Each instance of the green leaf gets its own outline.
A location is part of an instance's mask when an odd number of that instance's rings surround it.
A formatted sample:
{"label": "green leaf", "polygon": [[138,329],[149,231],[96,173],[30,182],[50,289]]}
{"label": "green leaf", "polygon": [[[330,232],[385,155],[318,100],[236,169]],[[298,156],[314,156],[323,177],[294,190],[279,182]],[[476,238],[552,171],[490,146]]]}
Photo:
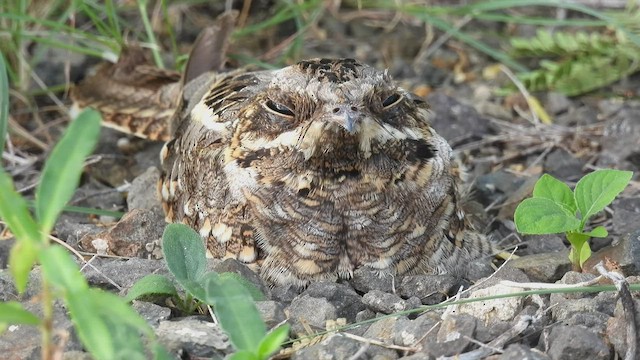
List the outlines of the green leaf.
{"label": "green leaf", "polygon": [[163,241],[162,250],[170,272],[175,276],[178,283],[199,300],[204,301],[205,296],[204,282],[201,282],[206,270],[206,258],[204,242],[201,236],[189,227],[183,224],[169,224],[165,229],[163,236]]}
{"label": "green leaf", "polygon": [[255,353],[262,339],[266,334],[266,327],[249,293],[242,285],[232,278],[220,278],[214,273],[208,273],[206,279],[206,303],[213,305],[217,316],[222,328],[228,335],[233,346],[238,350],[247,350]]}
{"label": "green leaf", "polygon": [[148,336],[153,336],[153,331],[146,321],[132,308],[128,304],[123,298],[112,293],[99,289],[91,288],[88,293],[91,298],[93,307],[106,319],[113,319],[120,325],[126,325],[136,329],[136,333],[140,332],[144,333]]}
{"label": "green leaf", "polygon": [[164,295],[177,296],[178,294],[174,284],[165,276],[157,274],[149,274],[139,280],[129,289],[125,298],[128,303],[143,296],[148,295]]}
{"label": "green leaf", "polygon": [[39,243],[43,243],[43,237],[38,230],[38,227],[28,210],[26,202],[15,190],[10,176],[0,167],[0,217],[8,226],[19,242],[24,241],[29,242],[35,245]]}
{"label": "green leaf", "polygon": [[57,245],[53,245],[40,252],[39,256],[39,260],[42,265],[45,278],[55,287],[59,290],[63,292],[63,295],[70,293],[85,293],[89,288],[87,282],[80,272],[77,266],[65,249]]}
{"label": "green leaf", "polygon": [[6,65],[3,54],[0,52],[0,153],[1,155],[4,149],[4,145],[6,138],[8,126],[9,106],[9,82],[8,82]]}
{"label": "green leaf", "polygon": [[165,347],[158,343],[154,343],[152,346],[153,358],[155,360],[175,360],[175,358],[172,354],[167,351]]}
{"label": "green leaf", "polygon": [[9,269],[14,279],[15,285],[20,295],[26,290],[26,288],[29,278],[29,274],[37,259],[38,251],[34,245],[30,242],[17,242],[10,251],[9,262]]}
{"label": "green leaf", "polygon": [[38,325],[41,323],[40,319],[34,314],[30,312],[23,308],[22,304],[15,302],[0,302],[0,324],[15,324]]}
{"label": "green leaf", "polygon": [[244,277],[237,273],[231,272],[226,272],[218,274],[221,279],[228,278],[232,278],[238,282],[250,293],[253,300],[256,301],[262,301],[266,299],[264,295],[258,287],[253,283]]}
{"label": "green leaf", "polygon": [[604,238],[608,236],[608,231],[603,226],[599,226],[588,232],[583,234],[591,237],[602,238]]}
{"label": "green leaf", "polygon": [[83,344],[91,353],[97,359],[115,359],[116,350],[113,345],[113,339],[109,327],[99,315],[99,309],[95,308],[92,297],[88,295],[88,290],[86,290],[66,297],[65,302],[78,335]]}
{"label": "green leaf", "polygon": [[533,197],[538,198],[546,198],[564,206],[574,214],[577,209],[575,202],[573,193],[568,185],[548,174],[544,174],[536,183],[533,192]]}
{"label": "green leaf", "polygon": [[575,230],[580,226],[580,221],[574,216],[564,207],[551,200],[544,198],[529,198],[521,202],[516,209],[514,216],[517,231],[522,234],[545,234],[560,233]]}
{"label": "green leaf", "polygon": [[273,354],[278,351],[284,342],[288,339],[290,326],[288,324],[284,324],[270,331],[262,340],[258,348],[258,359],[267,359]]}
{"label": "green leaf", "polygon": [[609,170],[597,170],[585,176],[579,180],[576,186],[574,194],[576,202],[582,218],[582,226],[584,226],[589,218],[595,214],[601,211],[614,200],[617,195],[622,192],[629,182],[633,175],[631,171]]}
{"label": "green leaf", "polygon": [[[584,262],[589,257],[583,258],[587,255],[586,252],[590,257],[590,249],[588,244],[589,236],[581,233],[573,232],[569,232],[565,235],[569,241],[571,245],[570,253],[569,254],[569,258],[573,265],[580,268]],[[584,249],[585,245],[588,249]]]}
{"label": "green leaf", "polygon": [[88,109],[83,111],[69,126],[62,138],[52,151],[44,167],[41,179],[36,190],[36,212],[41,232],[48,234],[51,230],[59,214],[70,199],[78,186],[83,167],[84,159],[93,151],[99,135],[101,116],[97,111]]}
{"label": "green leaf", "polygon": [[228,360],[261,360],[257,355],[250,351],[246,350],[241,350],[231,354],[228,358]]}
{"label": "green leaf", "polygon": [[590,246],[588,242],[585,242],[582,246],[580,250],[580,267],[582,267],[585,261],[587,261],[590,257],[592,253]]}

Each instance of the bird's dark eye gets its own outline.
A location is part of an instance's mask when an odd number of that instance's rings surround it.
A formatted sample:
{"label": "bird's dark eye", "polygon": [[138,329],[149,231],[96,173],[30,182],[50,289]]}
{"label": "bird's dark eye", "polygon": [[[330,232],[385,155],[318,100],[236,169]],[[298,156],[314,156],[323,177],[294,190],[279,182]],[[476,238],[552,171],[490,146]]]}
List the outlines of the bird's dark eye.
{"label": "bird's dark eye", "polygon": [[384,108],[388,108],[395,105],[399,103],[402,98],[401,94],[395,93],[386,98],[382,103],[382,104]]}
{"label": "bird's dark eye", "polygon": [[272,101],[273,100],[268,100],[264,103],[264,107],[268,110],[276,113],[279,115],[288,117],[292,117],[294,116],[294,112],[288,107],[280,103]]}

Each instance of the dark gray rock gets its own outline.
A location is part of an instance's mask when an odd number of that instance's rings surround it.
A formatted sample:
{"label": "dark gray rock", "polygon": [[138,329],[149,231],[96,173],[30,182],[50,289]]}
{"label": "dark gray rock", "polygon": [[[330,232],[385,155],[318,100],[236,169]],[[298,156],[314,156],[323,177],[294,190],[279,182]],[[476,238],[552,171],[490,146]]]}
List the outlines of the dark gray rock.
{"label": "dark gray rock", "polygon": [[605,360],[611,358],[611,352],[604,338],[587,327],[578,325],[574,326],[559,325],[553,327],[549,336],[546,338],[548,342],[548,350],[547,354],[554,360],[571,360],[600,359]]}
{"label": "dark gray rock", "polygon": [[521,344],[510,344],[505,350],[497,359],[502,360],[520,360],[524,359],[531,360],[547,360],[551,358],[542,352],[534,348],[530,348]]}
{"label": "dark gray rock", "polygon": [[134,258],[125,261],[118,259],[95,258],[90,265],[85,266],[84,270],[84,274],[90,285],[97,286],[103,288],[116,288],[114,282],[121,288],[126,289],[130,288],[136,281],[149,274],[157,274],[170,276],[164,260],[157,260]]}
{"label": "dark gray rock", "polygon": [[[336,334],[322,341],[321,343],[310,346],[295,352],[291,358],[293,360],[305,360],[309,359],[328,360],[336,360],[349,359],[358,352],[362,348],[367,345],[361,342]],[[367,360],[390,360],[397,359],[398,355],[395,351],[371,344],[366,350],[358,359]]]}
{"label": "dark gray rock", "polygon": [[290,285],[280,285],[275,287],[271,289],[271,294],[270,298],[281,303],[285,304],[289,304],[301,293],[301,289],[293,285],[289,284]]}
{"label": "dark gray rock", "polygon": [[[27,325],[10,325],[0,337],[0,357],[4,359],[41,359],[41,334],[36,327]],[[63,351],[79,351],[83,348],[76,336],[72,323],[66,315],[66,311],[60,304],[55,304],[53,310],[53,328],[57,330],[53,335],[55,345],[61,341],[59,334],[69,333],[70,335],[64,343]],[[22,302],[24,308],[41,318],[42,316],[40,305],[29,301]]]}
{"label": "dark gray rock", "polygon": [[10,239],[5,239],[1,241],[0,242],[0,270],[6,269],[8,265],[8,262],[11,249],[14,245],[16,243],[15,238],[8,238]]}
{"label": "dark gray rock", "polygon": [[557,92],[548,92],[545,97],[544,108],[552,115],[557,115],[568,111],[572,105],[572,103],[569,98],[565,95],[561,93]]}
{"label": "dark gray rock", "polygon": [[149,325],[153,327],[157,327],[161,321],[164,321],[169,319],[171,315],[171,309],[153,303],[142,301],[134,300],[132,304],[133,309],[137,311],[140,316],[146,320]]}
{"label": "dark gray rock", "polygon": [[[628,348],[626,336],[627,330],[629,326],[629,323],[624,313],[621,301],[617,301],[613,317],[609,318],[606,324],[606,333],[608,340],[612,345],[619,358],[624,358]],[[637,344],[640,344],[640,324],[640,299],[634,299],[635,315],[636,319],[636,338]],[[640,346],[638,346],[635,356],[636,360],[640,358]]]}
{"label": "dark gray rock", "polygon": [[568,252],[564,251],[562,252],[546,253],[522,256],[519,258],[511,260],[507,265],[521,270],[532,280],[535,281],[548,283],[557,281],[567,272],[571,270],[572,266],[568,258]]}
{"label": "dark gray rock", "polygon": [[[632,233],[625,235],[619,238],[610,246],[604,248],[593,254],[591,258],[587,260],[583,266],[585,269],[589,269],[596,265],[599,261],[607,259],[619,265],[622,272],[625,276],[640,275],[640,230],[637,230]],[[637,222],[638,218],[632,221]]]}
{"label": "dark gray rock", "polygon": [[471,316],[463,314],[459,315],[452,315],[446,318],[442,323],[436,337],[437,342],[431,344],[425,349],[428,354],[434,357],[447,356],[454,356],[465,352],[471,343],[470,339],[474,338],[477,320]]}
{"label": "dark gray rock", "polygon": [[589,106],[582,106],[572,110],[567,113],[556,118],[556,124],[571,127],[588,125],[596,123],[599,121],[597,111]]}
{"label": "dark gray rock", "polygon": [[638,229],[638,219],[640,219],[640,197],[626,197],[616,199],[611,206],[614,214],[613,219],[613,228],[617,234],[621,234],[622,237],[627,236],[628,233],[632,233]]}
{"label": "dark gray rock", "polygon": [[307,335],[305,325],[309,326],[311,330],[316,332],[325,330],[327,320],[335,320],[337,316],[336,308],[325,298],[318,298],[312,297],[305,293],[294,299],[288,309],[289,322],[291,323],[291,332],[299,336]]}
{"label": "dark gray rock", "polygon": [[570,153],[563,149],[559,148],[549,153],[545,159],[544,164],[544,168],[545,172],[563,181],[577,180],[582,177],[583,172],[582,170],[585,164],[583,160],[576,158]]}
{"label": "dark gray rock", "polygon": [[377,320],[371,324],[365,332],[364,331],[363,337],[368,338],[375,339],[383,342],[388,344],[392,344],[394,340],[394,331],[395,325],[398,319],[397,317],[386,317]]}
{"label": "dark gray rock", "polygon": [[63,212],[58,219],[54,227],[54,230],[57,237],[63,240],[72,247],[77,248],[80,241],[85,235],[96,234],[104,231],[104,228],[99,226],[87,216],[84,214],[69,213]]}
{"label": "dark gray rock", "polygon": [[348,281],[355,290],[361,293],[366,293],[372,290],[378,290],[389,293],[393,291],[394,282],[396,279],[390,275],[382,275],[377,271],[368,267],[362,267],[355,270],[352,278]]}
{"label": "dark gray rock", "polygon": [[398,292],[402,298],[408,298],[413,296],[417,297],[426,305],[436,304],[441,302],[456,291],[460,283],[459,279],[450,275],[412,275],[403,277],[398,288]]}
{"label": "dark gray rock", "polygon": [[413,297],[408,300],[403,300],[400,296],[393,294],[383,292],[379,290],[372,290],[364,295],[362,298],[362,302],[372,311],[385,314],[389,314],[412,309],[419,307],[421,303],[417,297]]}
{"label": "dark gray rock", "polygon": [[569,326],[577,325],[581,325],[589,328],[593,331],[597,333],[605,333],[607,321],[609,320],[610,316],[601,312],[578,312],[565,319],[561,324]]}
{"label": "dark gray rock", "polygon": [[155,167],[149,167],[146,171],[133,180],[128,190],[127,203],[129,210],[134,209],[158,210],[158,211],[162,212],[162,208],[160,200],[157,194],[157,184],[159,180],[160,174],[159,170]]}
{"label": "dark gray rock", "polygon": [[[511,194],[513,193],[524,184],[527,178],[517,176],[511,172],[508,172],[504,170],[499,170],[492,173],[482,175],[477,178],[472,189],[474,190],[475,198],[485,206],[496,202],[506,198],[507,194]],[[530,192],[527,190],[523,196],[527,196]]]}
{"label": "dark gray rock", "polygon": [[161,344],[165,346],[167,350],[175,354],[185,352],[190,358],[197,357],[203,357],[217,359],[222,359],[233,351],[231,344],[227,336],[216,324],[195,318],[185,318],[174,321],[161,321],[156,330],[156,333]]}
{"label": "dark gray rock", "polygon": [[235,259],[226,259],[222,261],[214,263],[212,270],[218,273],[223,273],[228,272],[237,274],[247,280],[259,289],[266,298],[270,298],[270,291],[268,286],[265,282],[257,273],[253,271],[245,264]]}
{"label": "dark gray rock", "polygon": [[564,243],[565,239],[564,235],[558,234],[545,234],[541,235],[526,235],[522,236],[522,240],[527,246],[520,248],[522,255],[528,255],[558,252],[566,251],[567,247]]}
{"label": "dark gray rock", "polygon": [[308,288],[302,293],[312,297],[319,298],[325,298],[331,303],[336,310],[337,317],[342,318],[346,318],[348,322],[353,322],[359,312],[365,309],[365,306],[361,297],[347,284],[343,284],[331,282],[316,282],[310,284]]}
{"label": "dark gray rock", "polygon": [[270,300],[263,301],[258,301],[255,303],[257,308],[260,313],[262,318],[265,322],[268,328],[272,328],[276,326],[286,320],[286,316],[284,312],[284,307],[278,302]]}
{"label": "dark gray rock", "polygon": [[411,347],[415,346],[419,346],[423,348],[436,341],[435,338],[438,331],[438,326],[441,320],[439,315],[433,312],[428,312],[412,320],[405,317],[399,317],[395,323],[394,336],[394,344],[401,346],[407,346]]}
{"label": "dark gray rock", "polygon": [[360,311],[356,316],[355,322],[360,322],[368,320],[375,318],[376,315],[377,314],[369,309],[365,309],[365,310]]}
{"label": "dark gray rock", "polygon": [[92,234],[86,235],[80,240],[80,244],[83,250],[91,252],[128,257],[161,258],[162,254],[160,246],[162,235],[166,224],[163,216],[160,212],[152,210],[134,209],[129,212],[114,226],[108,230],[97,234]]}
{"label": "dark gray rock", "polygon": [[479,139],[488,134],[490,130],[489,121],[478,113],[475,109],[470,106],[462,104],[455,99],[440,92],[434,92],[427,97],[427,101],[436,115],[433,118],[431,124],[436,131],[447,140],[453,146],[468,142],[472,140]]}
{"label": "dark gray rock", "polygon": [[640,107],[634,107],[625,104],[611,119],[607,121],[604,131],[603,138],[599,141],[602,147],[599,158],[597,162],[597,167],[610,168],[616,168],[636,170],[640,169],[640,146],[637,134],[640,134],[640,123],[637,118],[640,118]]}

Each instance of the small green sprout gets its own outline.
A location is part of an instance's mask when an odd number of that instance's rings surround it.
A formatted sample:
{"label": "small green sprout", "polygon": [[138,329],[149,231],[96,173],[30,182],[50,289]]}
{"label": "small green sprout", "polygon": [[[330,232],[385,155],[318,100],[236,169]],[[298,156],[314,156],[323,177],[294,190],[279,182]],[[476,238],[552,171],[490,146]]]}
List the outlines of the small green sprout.
{"label": "small green sprout", "polygon": [[588,241],[590,237],[604,238],[609,234],[604,227],[598,226],[586,233],[585,226],[591,217],[601,211],[608,205],[625,189],[633,175],[631,171],[609,170],[597,170],[585,176],[579,180],[573,192],[566,184],[547,174],[543,175],[536,183],[533,192],[533,197],[526,199],[519,204],[514,215],[514,219],[517,231],[522,234],[551,234],[564,232],[571,245],[569,257],[575,269],[580,270],[585,261],[591,256],[591,251]]}

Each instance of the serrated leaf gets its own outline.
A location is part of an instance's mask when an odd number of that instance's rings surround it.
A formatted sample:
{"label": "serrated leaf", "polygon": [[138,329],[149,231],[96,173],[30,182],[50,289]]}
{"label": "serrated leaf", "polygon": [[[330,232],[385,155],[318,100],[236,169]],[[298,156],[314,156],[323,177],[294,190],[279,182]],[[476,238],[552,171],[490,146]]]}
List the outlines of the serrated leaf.
{"label": "serrated leaf", "polygon": [[290,326],[288,324],[284,324],[270,331],[262,340],[258,348],[258,359],[267,359],[273,354],[280,349],[283,343],[288,339],[289,335]]}
{"label": "serrated leaf", "polygon": [[576,203],[582,217],[582,225],[584,225],[589,218],[595,214],[601,211],[614,200],[617,195],[624,190],[633,175],[631,171],[609,170],[597,170],[585,176],[578,181],[574,193]]}
{"label": "serrated leaf", "polygon": [[128,303],[143,296],[148,295],[162,295],[177,296],[178,294],[174,284],[165,276],[157,274],[149,274],[139,280],[129,289],[125,298]]}
{"label": "serrated leaf", "polygon": [[20,303],[11,301],[13,302],[0,302],[0,323],[9,324],[13,324],[38,325],[41,323],[40,319],[34,314],[26,310]]}
{"label": "serrated leaf", "polygon": [[45,164],[35,195],[36,199],[36,215],[42,232],[48,234],[52,229],[58,216],[64,207],[71,198],[77,187],[83,170],[84,159],[93,151],[99,137],[101,117],[96,110],[84,110],[70,125],[61,139],[54,148]]}
{"label": "serrated leaf", "polygon": [[608,236],[608,231],[602,226],[598,226],[589,232],[585,233],[584,234],[591,237],[602,238],[604,238]]}
{"label": "serrated leaf", "polygon": [[547,234],[560,233],[575,230],[580,226],[580,221],[574,216],[564,207],[551,200],[544,198],[529,198],[521,202],[516,209],[514,216],[517,231],[522,234]]}
{"label": "serrated leaf", "polygon": [[30,272],[37,259],[38,251],[34,245],[30,242],[17,242],[10,251],[9,262],[9,269],[13,277],[16,288],[19,294],[22,294],[26,289],[28,282]]}
{"label": "serrated leaf", "polygon": [[247,350],[255,353],[261,341],[266,334],[266,327],[248,291],[239,283],[232,278],[220,278],[214,273],[208,273],[206,281],[206,303],[213,305],[217,316],[223,330],[227,333],[232,344],[238,350]]}
{"label": "serrated leaf", "polygon": [[544,174],[535,184],[533,192],[533,197],[540,198],[545,198],[553,201],[566,207],[571,213],[575,214],[577,208],[575,202],[573,193],[568,185],[548,174]]}

